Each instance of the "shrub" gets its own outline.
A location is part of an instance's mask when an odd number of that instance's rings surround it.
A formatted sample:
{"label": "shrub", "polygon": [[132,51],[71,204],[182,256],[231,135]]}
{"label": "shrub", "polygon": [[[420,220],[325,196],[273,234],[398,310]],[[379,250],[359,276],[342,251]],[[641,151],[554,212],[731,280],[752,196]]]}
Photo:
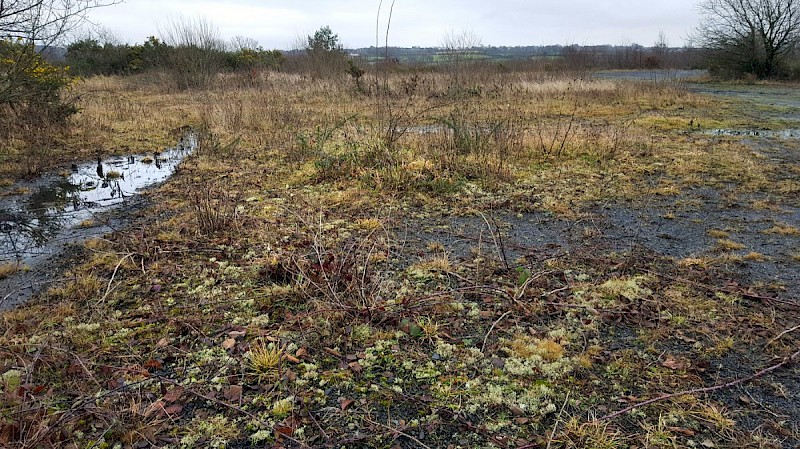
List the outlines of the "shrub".
{"label": "shrub", "polygon": [[0,40],[0,136],[6,140],[13,136],[24,137],[24,135],[16,135],[21,131],[39,132],[48,127],[65,124],[68,117],[77,112],[77,108],[70,102],[63,98],[63,89],[71,84],[74,79],[68,75],[68,67],[57,67],[47,62],[36,50],[33,44],[26,43],[21,40],[6,40]]}
{"label": "shrub", "polygon": [[207,88],[213,80],[223,69],[225,62],[225,44],[220,36],[218,29],[208,20],[199,17],[194,19],[177,19],[170,24],[162,31],[164,43],[170,47],[165,56],[165,62],[170,74],[180,89],[201,88]]}

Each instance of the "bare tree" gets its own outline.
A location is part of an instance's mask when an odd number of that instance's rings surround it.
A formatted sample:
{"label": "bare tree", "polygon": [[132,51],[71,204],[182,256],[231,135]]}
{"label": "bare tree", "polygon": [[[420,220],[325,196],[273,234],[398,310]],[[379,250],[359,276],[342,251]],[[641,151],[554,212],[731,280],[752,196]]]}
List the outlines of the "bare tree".
{"label": "bare tree", "polygon": [[441,44],[442,52],[441,56],[445,69],[450,77],[450,88],[459,91],[463,86],[464,78],[467,67],[472,61],[475,50],[481,46],[481,38],[471,30],[465,29],[460,32],[456,32],[452,30],[448,31],[444,36]]}
{"label": "bare tree", "polygon": [[201,17],[194,18],[177,18],[164,27],[160,27],[159,32],[164,43],[171,47],[166,57],[166,64],[174,80],[180,89],[197,88],[206,88],[222,69],[224,65],[226,46],[218,30],[211,21]]}
{"label": "bare tree", "polygon": [[237,51],[248,50],[257,51],[261,50],[261,46],[258,41],[252,38],[238,35],[231,40],[231,51]]}
{"label": "bare tree", "polygon": [[702,16],[701,23],[693,35],[700,46],[710,50],[711,62],[715,69],[731,74],[749,73],[761,78],[768,78],[778,75],[782,64],[800,41],[800,0],[704,0],[698,5]]}
{"label": "bare tree", "polygon": [[21,39],[26,42],[42,46],[48,46],[58,41],[84,21],[88,12],[92,9],[118,3],[122,0],[0,0],[0,38]]}

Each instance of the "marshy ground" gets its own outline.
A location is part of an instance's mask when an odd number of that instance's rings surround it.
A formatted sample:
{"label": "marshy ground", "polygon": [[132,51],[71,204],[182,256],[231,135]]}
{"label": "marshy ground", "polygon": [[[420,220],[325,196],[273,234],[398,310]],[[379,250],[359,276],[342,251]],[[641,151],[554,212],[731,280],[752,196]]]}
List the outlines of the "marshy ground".
{"label": "marshy ground", "polygon": [[[314,80],[283,74],[224,78],[216,88],[200,92],[176,91],[145,78],[92,78],[84,83],[83,109],[63,146],[90,160],[99,152],[149,152],[168,145],[187,123],[199,132],[199,146],[167,183],[149,194],[149,206],[130,213],[129,227],[76,249],[81,261],[35,299],[0,316],[0,442],[10,447],[491,447],[516,448],[797,447],[800,442],[800,386],[796,364],[800,339],[800,148],[790,134],[718,132],[793,130],[800,115],[800,100],[792,87],[689,84],[666,77],[655,82],[515,72],[507,73],[391,74],[361,93],[344,79]],[[643,401],[683,392],[639,407]],[[14,164],[4,164],[10,180]]]}

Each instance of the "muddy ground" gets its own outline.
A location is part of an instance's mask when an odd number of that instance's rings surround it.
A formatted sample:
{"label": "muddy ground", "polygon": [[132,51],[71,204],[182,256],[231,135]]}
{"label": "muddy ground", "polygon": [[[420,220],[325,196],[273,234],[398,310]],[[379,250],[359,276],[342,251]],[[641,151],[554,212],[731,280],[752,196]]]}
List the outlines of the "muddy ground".
{"label": "muddy ground", "polygon": [[[754,309],[768,304],[782,321],[794,326],[800,322],[797,312],[800,308],[800,234],[775,230],[800,230],[800,196],[793,193],[744,192],[732,185],[720,184],[716,186],[686,186],[677,194],[647,196],[633,202],[586,204],[578,219],[566,219],[546,213],[518,213],[502,209],[475,215],[426,219],[399,228],[400,246],[422,255],[437,241],[452,260],[469,264],[479,258],[491,258],[514,269],[524,260],[537,262],[565,257],[591,257],[600,260],[611,255],[626,255],[632,260],[663,260],[676,265],[711,262],[707,269],[720,289],[745,293]],[[800,370],[796,366],[769,374],[753,382],[716,392],[712,397],[726,406],[739,426],[751,432],[766,432],[785,436],[781,444],[785,448],[800,448],[797,432],[800,420]],[[800,156],[796,133],[778,130],[765,132],[754,122],[753,127],[720,134],[722,139],[737,139],[753,152],[753,156],[766,163],[776,182],[796,179],[800,173]],[[778,118],[790,127],[800,120],[800,94],[794,89],[772,87],[722,88],[718,86],[694,85],[691,90],[716,95],[729,95],[752,104],[753,109],[776,105],[780,111],[768,113],[769,118]],[[708,368],[701,374],[707,386],[746,377],[775,362],[764,354],[760,347],[707,360]],[[622,324],[613,339],[619,348],[644,347],[637,335],[637,327]],[[672,341],[656,345],[663,351],[672,353],[691,352]],[[792,436],[775,426],[775,421],[784,423],[795,432]]]}
{"label": "muddy ground", "polygon": [[107,157],[105,160],[62,167],[36,179],[22,181],[0,192],[0,264],[16,264],[20,267],[18,271],[0,280],[0,310],[10,309],[25,302],[50,285],[63,279],[64,272],[72,265],[84,259],[81,244],[87,240],[128,228],[148,205],[147,201],[141,194],[146,189],[157,186],[169,177],[184,158],[194,150],[196,143],[195,135],[189,134],[178,142],[176,146],[157,153]]}

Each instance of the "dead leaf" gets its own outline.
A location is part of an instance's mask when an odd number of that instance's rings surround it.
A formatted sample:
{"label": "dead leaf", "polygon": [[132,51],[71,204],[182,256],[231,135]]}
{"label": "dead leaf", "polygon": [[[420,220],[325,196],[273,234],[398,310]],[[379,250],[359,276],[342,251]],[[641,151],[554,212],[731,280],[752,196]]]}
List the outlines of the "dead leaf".
{"label": "dead leaf", "polygon": [[291,355],[287,354],[286,353],[285,357],[287,361],[297,364],[299,364],[301,361],[297,358]]}
{"label": "dead leaf", "polygon": [[297,358],[302,358],[308,355],[308,352],[306,348],[301,348],[297,350],[295,354]]}
{"label": "dead leaf", "polygon": [[709,439],[705,439],[701,444],[701,446],[708,448],[715,448],[717,447],[714,442]]}
{"label": "dead leaf", "polygon": [[232,338],[228,338],[222,343],[222,347],[227,350],[229,350],[235,346],[236,344],[236,340]]}
{"label": "dead leaf", "polygon": [[169,341],[167,338],[163,338],[159,340],[156,345],[158,348],[162,348],[167,346],[169,345]]}
{"label": "dead leaf", "polygon": [[279,439],[281,435],[288,436],[292,436],[295,430],[291,427],[280,425],[276,425],[275,430]]}
{"label": "dead leaf", "polygon": [[5,424],[0,429],[0,443],[7,444],[18,439],[19,433],[19,427],[15,425]]}
{"label": "dead leaf", "polygon": [[242,395],[242,386],[236,385],[232,385],[224,389],[223,395],[227,400],[238,403],[241,399]]}
{"label": "dead leaf", "polygon": [[164,411],[169,415],[176,415],[180,413],[184,407],[180,404],[173,404],[164,408]]}
{"label": "dead leaf", "polygon": [[164,401],[162,400],[158,400],[149,406],[144,412],[144,416],[145,418],[149,417],[155,413],[158,412],[162,412],[165,410],[164,405]]}
{"label": "dead leaf", "polygon": [[164,394],[163,399],[165,401],[169,403],[173,403],[179,400],[182,393],[183,393],[183,389],[179,387],[176,387]]}
{"label": "dead leaf", "polygon": [[342,357],[342,354],[339,352],[331,348],[325,346],[324,351],[327,352],[327,353],[336,357]]}
{"label": "dead leaf", "polygon": [[342,411],[346,411],[354,402],[353,400],[341,398],[340,401],[340,406]]}
{"label": "dead leaf", "polygon": [[228,332],[229,337],[234,338],[238,338],[243,336],[246,335],[246,331],[232,331]]}
{"label": "dead leaf", "polygon": [[668,356],[666,360],[662,362],[662,366],[674,370],[685,370],[689,365],[687,361],[677,359],[672,356]]}
{"label": "dead leaf", "polygon": [[69,374],[76,375],[83,374],[84,370],[82,366],[78,363],[73,363],[64,371]]}
{"label": "dead leaf", "polygon": [[162,368],[162,362],[159,361],[154,359],[149,359],[151,360],[146,361],[143,365],[144,368],[150,370],[157,370]]}
{"label": "dead leaf", "polygon": [[677,433],[690,437],[695,435],[697,433],[696,432],[690,429],[681,427],[668,427],[668,430]]}
{"label": "dead leaf", "polygon": [[352,362],[348,364],[348,365],[351,370],[356,373],[360,373],[363,369],[363,367],[357,362]]}

